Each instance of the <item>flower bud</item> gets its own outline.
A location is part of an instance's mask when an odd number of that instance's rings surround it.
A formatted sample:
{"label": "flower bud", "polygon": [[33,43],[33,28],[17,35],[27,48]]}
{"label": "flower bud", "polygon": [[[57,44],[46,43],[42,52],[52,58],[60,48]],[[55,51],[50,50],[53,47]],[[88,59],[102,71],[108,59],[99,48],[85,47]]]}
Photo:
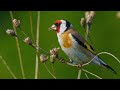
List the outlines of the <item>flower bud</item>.
{"label": "flower bud", "polygon": [[43,63],[47,61],[48,58],[49,57],[43,54],[41,54],[40,57],[40,61]]}
{"label": "flower bud", "polygon": [[89,11],[85,12],[85,14],[86,24],[91,24],[93,20],[95,13],[95,11]]}
{"label": "flower bud", "polygon": [[13,23],[15,27],[19,27],[20,25],[20,20],[14,19],[13,18]]}
{"label": "flower bud", "polygon": [[56,55],[52,54],[54,55],[50,55],[50,62],[54,63],[56,59]]}
{"label": "flower bud", "polygon": [[7,29],[6,32],[8,35],[13,36],[17,36],[14,30],[11,29]]}
{"label": "flower bud", "polygon": [[91,24],[93,20],[93,17],[90,15],[88,15],[86,19],[86,24]]}
{"label": "flower bud", "polygon": [[58,52],[60,48],[52,48],[54,49],[50,50],[50,54],[52,55],[55,54],[53,55],[58,55]]}
{"label": "flower bud", "polygon": [[24,42],[29,45],[32,45],[33,44],[32,40],[28,37],[24,39]]}
{"label": "flower bud", "polygon": [[90,16],[90,11],[86,11],[85,14],[85,18],[86,20],[89,14]]}
{"label": "flower bud", "polygon": [[81,18],[80,23],[82,27],[85,27],[86,23],[86,22],[85,18]]}
{"label": "flower bud", "polygon": [[95,11],[90,11],[90,14],[93,18],[95,15]]}

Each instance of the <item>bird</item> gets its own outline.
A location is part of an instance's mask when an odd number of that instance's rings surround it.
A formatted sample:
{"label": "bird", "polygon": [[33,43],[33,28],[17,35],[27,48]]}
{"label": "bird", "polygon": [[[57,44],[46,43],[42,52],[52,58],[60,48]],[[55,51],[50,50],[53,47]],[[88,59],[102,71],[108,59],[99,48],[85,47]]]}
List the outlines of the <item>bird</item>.
{"label": "bird", "polygon": [[57,31],[56,32],[57,36],[59,44],[60,44],[61,48],[66,55],[68,56],[69,60],[70,63],[74,65],[79,65],[77,66],[82,67],[82,65],[83,65],[89,62],[92,63],[93,63],[102,67],[108,68],[110,70],[116,74],[118,73],[110,66],[103,61],[100,57],[96,56],[97,55],[94,49],[93,48],[80,33],[75,30],[72,24],[68,21],[64,19],[60,19],[62,20],[56,20],[52,26],[48,28],[50,29],[49,30]]}

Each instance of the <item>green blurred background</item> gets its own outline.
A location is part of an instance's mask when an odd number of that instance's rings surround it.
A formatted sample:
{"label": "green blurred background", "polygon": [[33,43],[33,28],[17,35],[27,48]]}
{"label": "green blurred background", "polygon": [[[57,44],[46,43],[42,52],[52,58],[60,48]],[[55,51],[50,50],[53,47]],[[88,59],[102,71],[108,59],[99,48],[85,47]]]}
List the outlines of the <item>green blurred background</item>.
{"label": "green blurred background", "polygon": [[[120,20],[116,16],[117,11],[96,11],[91,30],[91,37],[92,41],[94,44],[95,49],[97,53],[104,51],[110,52],[111,53],[115,55],[119,60],[120,58]],[[39,41],[40,47],[44,49],[49,52],[49,50],[55,47],[59,47],[59,44],[57,38],[56,33],[52,31],[48,31],[48,27],[49,27],[58,19],[65,19],[69,21],[73,24],[74,28],[84,36],[84,33],[83,29],[80,25],[80,20],[84,15],[85,11],[41,11],[40,14],[40,36]],[[17,78],[21,79],[22,77],[19,61],[18,53],[17,51],[16,42],[15,38],[7,35],[5,31],[8,29],[12,29],[13,28],[9,11],[0,11],[0,54],[9,66]],[[107,69],[94,65],[90,65],[83,67],[85,69],[95,74],[96,74],[104,79],[119,79],[120,77],[120,64],[112,57],[108,55],[100,55],[101,58],[118,72],[118,74],[117,75],[113,73]],[[31,47],[25,44],[21,41],[19,41],[22,56],[24,72],[25,72],[25,77],[28,79],[34,79],[35,75],[35,69],[36,51]],[[21,21],[21,27],[24,32],[32,39],[32,35],[30,29],[30,14],[32,18],[34,37],[35,38],[36,38],[37,16],[37,11],[14,11],[13,14],[14,18],[15,18]],[[55,70],[56,77],[59,79],[75,79],[77,78],[78,70],[77,68],[63,64],[58,61],[56,61],[54,66]],[[41,79],[53,79],[53,78],[48,72],[43,64],[39,61],[39,73],[38,78]],[[0,78],[10,79],[13,78],[6,68],[2,61],[0,59]],[[60,51],[59,55],[63,57],[68,61],[68,57],[60,50]],[[18,35],[22,38],[25,38],[21,32],[20,30],[17,30]],[[86,79],[85,74],[86,73],[82,71],[81,77],[82,79]],[[50,69],[51,71],[51,64],[48,60],[47,65]],[[89,78],[94,79],[95,79],[95,77],[89,74],[87,74]]]}

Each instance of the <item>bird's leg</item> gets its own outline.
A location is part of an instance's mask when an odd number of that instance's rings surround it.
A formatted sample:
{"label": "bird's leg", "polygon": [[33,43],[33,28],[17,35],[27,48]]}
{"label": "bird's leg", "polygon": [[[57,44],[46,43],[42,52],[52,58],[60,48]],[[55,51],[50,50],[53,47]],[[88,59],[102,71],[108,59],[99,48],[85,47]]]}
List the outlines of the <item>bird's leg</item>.
{"label": "bird's leg", "polygon": [[62,63],[63,63],[67,62],[63,59],[65,58],[59,57],[56,58]]}

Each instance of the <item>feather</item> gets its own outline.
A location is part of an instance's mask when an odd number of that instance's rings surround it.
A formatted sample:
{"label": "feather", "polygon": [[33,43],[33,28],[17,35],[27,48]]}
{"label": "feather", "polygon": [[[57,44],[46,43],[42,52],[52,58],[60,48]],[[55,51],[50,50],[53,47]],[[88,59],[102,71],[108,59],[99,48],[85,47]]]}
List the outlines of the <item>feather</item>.
{"label": "feather", "polygon": [[87,42],[78,32],[74,31],[75,32],[71,32],[71,34],[73,37],[79,44],[80,45],[84,48],[88,50],[95,55],[96,53],[92,47],[92,46],[87,43]]}

